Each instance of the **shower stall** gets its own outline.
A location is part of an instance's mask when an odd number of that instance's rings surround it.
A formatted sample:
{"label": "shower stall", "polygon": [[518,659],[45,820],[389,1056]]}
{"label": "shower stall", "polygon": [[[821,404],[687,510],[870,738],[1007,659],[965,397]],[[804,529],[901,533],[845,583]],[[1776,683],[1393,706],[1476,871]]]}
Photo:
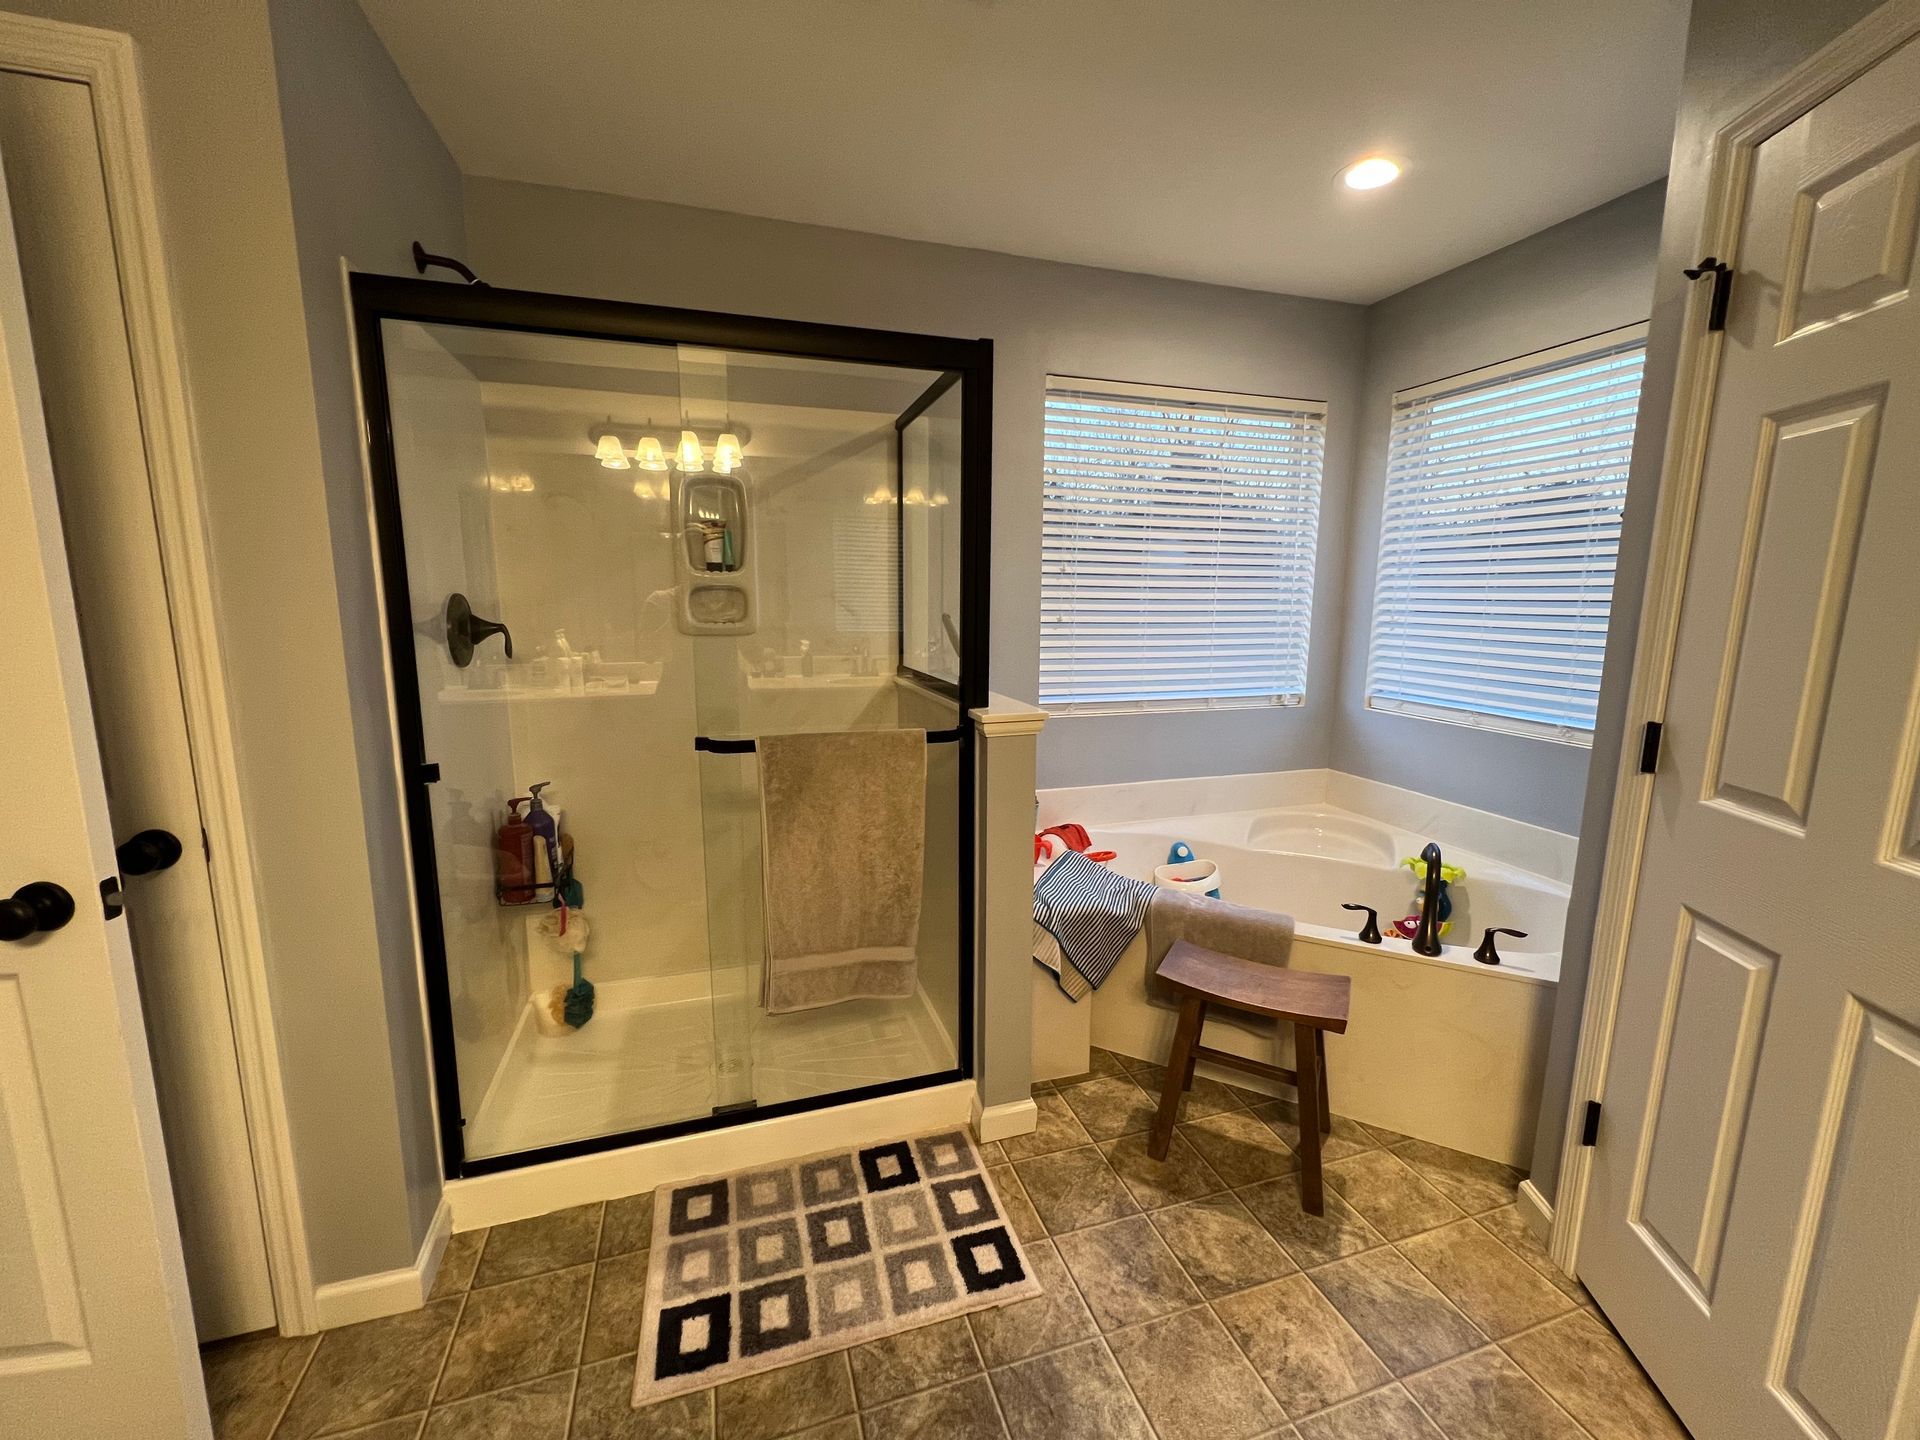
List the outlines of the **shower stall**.
{"label": "shower stall", "polygon": [[[359,274],[351,280],[379,554],[446,1174],[470,1176],[972,1076],[973,761],[967,710],[985,700],[989,344]],[[761,999],[766,946],[758,743],[765,736],[878,729],[926,731],[925,849],[913,994],[771,1014]],[[834,835],[852,868],[874,836]]]}

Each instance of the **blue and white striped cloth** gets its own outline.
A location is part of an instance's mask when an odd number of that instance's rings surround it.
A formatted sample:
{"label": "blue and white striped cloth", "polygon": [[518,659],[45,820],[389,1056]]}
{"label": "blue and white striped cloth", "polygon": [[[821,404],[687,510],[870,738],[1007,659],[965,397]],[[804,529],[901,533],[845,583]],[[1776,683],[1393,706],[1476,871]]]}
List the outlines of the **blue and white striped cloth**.
{"label": "blue and white striped cloth", "polygon": [[1068,851],[1046,870],[1034,886],[1034,960],[1052,973],[1062,992],[1077,1001],[1104,982],[1140,929],[1154,886],[1113,872],[1076,851]]}

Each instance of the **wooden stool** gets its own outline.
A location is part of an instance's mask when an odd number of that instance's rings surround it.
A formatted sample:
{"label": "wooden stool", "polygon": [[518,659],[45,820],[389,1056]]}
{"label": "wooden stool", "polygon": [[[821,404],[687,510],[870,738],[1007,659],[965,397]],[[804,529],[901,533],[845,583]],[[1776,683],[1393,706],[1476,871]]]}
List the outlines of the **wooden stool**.
{"label": "wooden stool", "polygon": [[[1200,1059],[1294,1085],[1298,1094],[1302,1207],[1308,1214],[1325,1214],[1319,1134],[1330,1129],[1331,1110],[1326,1081],[1324,1036],[1347,1030],[1351,982],[1348,977],[1286,969],[1215,952],[1181,941],[1172,946],[1157,968],[1158,977],[1182,992],[1184,997],[1168,1065],[1159,1109],[1147,1149],[1153,1160],[1166,1159],[1183,1093],[1191,1088],[1196,1062]],[[1294,1027],[1297,1070],[1290,1070],[1204,1046],[1198,1040],[1210,1004],[1262,1014]]]}

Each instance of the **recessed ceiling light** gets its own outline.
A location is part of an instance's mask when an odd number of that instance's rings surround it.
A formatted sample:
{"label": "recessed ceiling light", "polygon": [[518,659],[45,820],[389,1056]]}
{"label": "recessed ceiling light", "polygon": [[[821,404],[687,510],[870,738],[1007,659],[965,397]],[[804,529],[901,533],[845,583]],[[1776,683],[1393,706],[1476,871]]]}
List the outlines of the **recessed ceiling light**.
{"label": "recessed ceiling light", "polygon": [[1382,187],[1396,180],[1401,175],[1401,167],[1397,162],[1383,156],[1373,156],[1357,161],[1340,173],[1345,184],[1350,188],[1358,190],[1369,190]]}

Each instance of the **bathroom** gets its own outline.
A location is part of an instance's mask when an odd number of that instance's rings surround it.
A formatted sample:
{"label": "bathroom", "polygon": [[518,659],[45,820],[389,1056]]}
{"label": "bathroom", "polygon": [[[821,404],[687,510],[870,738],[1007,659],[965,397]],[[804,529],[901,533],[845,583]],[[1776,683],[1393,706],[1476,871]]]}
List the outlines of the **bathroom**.
{"label": "bathroom", "polygon": [[[1783,980],[1806,908],[1687,886],[1714,862],[1750,880],[1800,863],[1687,828],[1739,820],[1762,839],[1878,856],[1872,884],[1916,871],[1915,787],[1909,673],[1862,663],[1914,641],[1887,547],[1913,517],[1893,431],[1911,376],[1845,378],[1752,421],[1807,486],[1768,485],[1711,426],[1752,397],[1756,365],[1904,323],[1913,249],[1853,242],[1915,221],[1909,137],[1915,1],[1620,0],[1610,6],[1147,4],[742,7],[671,0],[526,10],[502,0],[20,0],[0,21],[0,153],[18,264],[0,257],[0,360],[30,338],[52,475],[15,528],[71,572],[49,591],[60,680],[10,687],[19,705],[59,693],[89,820],[0,890],[48,878],[100,905],[13,894],[27,1067],[0,1065],[0,1114],[51,1117],[0,1163],[28,1199],[0,1240],[52,1277],[0,1345],[0,1429],[55,1436],[1003,1437],[1328,1440],[1868,1433],[1897,1424],[1903,1374],[1870,1322],[1920,1302],[1911,1268],[1855,1263],[1920,1190],[1850,1156],[1898,1147],[1914,1016],[1900,891],[1847,907],[1818,1006]],[[1850,775],[1871,785],[1872,836],[1845,850],[1807,815]],[[51,962],[86,942],[89,991],[56,990]],[[38,1062],[85,1047],[113,1087]],[[1092,874],[1093,898],[1063,921],[1053,888]],[[1859,103],[1873,121],[1820,129],[1812,107]]]}

